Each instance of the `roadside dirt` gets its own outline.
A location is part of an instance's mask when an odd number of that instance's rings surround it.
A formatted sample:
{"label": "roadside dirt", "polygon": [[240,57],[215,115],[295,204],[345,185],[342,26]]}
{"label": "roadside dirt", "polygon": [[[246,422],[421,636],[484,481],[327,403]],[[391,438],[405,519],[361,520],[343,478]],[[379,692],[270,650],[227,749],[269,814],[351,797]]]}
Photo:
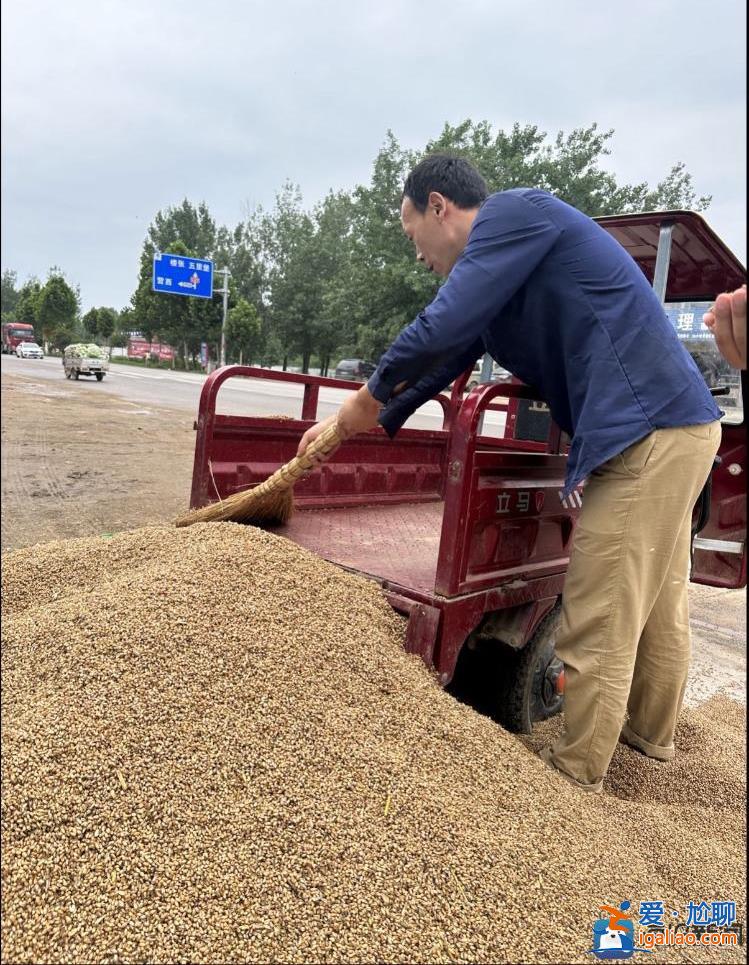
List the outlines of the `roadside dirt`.
{"label": "roadside dirt", "polygon": [[109,394],[98,385],[71,383],[49,384],[26,377],[2,375],[2,550],[10,550],[55,539],[98,535],[170,520],[188,507],[195,436],[192,428],[194,416],[182,410],[146,407]]}

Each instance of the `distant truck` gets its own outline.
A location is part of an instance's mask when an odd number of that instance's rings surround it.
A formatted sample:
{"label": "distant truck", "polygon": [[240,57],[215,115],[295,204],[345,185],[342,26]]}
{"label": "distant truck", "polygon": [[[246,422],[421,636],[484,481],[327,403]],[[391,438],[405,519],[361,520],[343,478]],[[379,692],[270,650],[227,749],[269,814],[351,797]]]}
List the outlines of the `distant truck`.
{"label": "distant truck", "polygon": [[82,375],[89,376],[93,375],[98,381],[102,381],[109,368],[109,359],[106,352],[94,343],[82,344],[68,345],[64,351],[62,359],[65,377],[76,380]]}
{"label": "distant truck", "polygon": [[10,322],[2,325],[2,353],[7,354],[15,354],[18,347],[22,342],[36,342],[33,325],[25,323]]}

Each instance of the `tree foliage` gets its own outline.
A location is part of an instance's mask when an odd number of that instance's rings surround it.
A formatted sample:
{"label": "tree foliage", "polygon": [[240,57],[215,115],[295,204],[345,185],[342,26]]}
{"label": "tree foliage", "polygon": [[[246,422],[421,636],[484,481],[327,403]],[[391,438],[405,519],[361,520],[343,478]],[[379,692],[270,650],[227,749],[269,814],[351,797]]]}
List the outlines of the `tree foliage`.
{"label": "tree foliage", "polygon": [[222,314],[221,300],[217,297],[207,300],[152,291],[153,255],[157,251],[198,258],[213,257],[217,236],[216,225],[204,203],[194,206],[185,199],[181,205],[158,212],[148,230],[141,255],[139,284],[132,298],[132,313],[129,322],[150,341],[159,339],[176,345],[184,364],[198,353],[202,341],[209,341],[216,346],[220,337]]}
{"label": "tree foliage", "polygon": [[235,306],[227,313],[227,347],[228,357],[233,358],[242,363],[248,364],[259,357],[262,347],[263,334],[260,316],[255,305],[240,296]]}
{"label": "tree foliage", "polygon": [[[600,129],[596,123],[551,136],[530,123],[497,130],[487,121],[466,120],[454,125],[446,123],[438,136],[416,151],[401,145],[390,130],[374,160],[370,180],[347,192],[331,190],[323,200],[307,208],[298,188],[291,181],[282,185],[271,210],[255,209],[233,228],[217,225],[204,202],[195,205],[188,200],[156,213],[143,242],[137,287],[128,306],[119,313],[109,308],[91,308],[82,320],[90,337],[123,345],[129,332],[138,331],[149,339],[173,343],[185,364],[197,355],[203,341],[217,358],[222,324],[222,297],[207,300],[152,292],[152,265],[155,250],[214,261],[216,269],[227,267],[230,272],[227,342],[230,357],[270,364],[300,362],[304,371],[316,360],[323,372],[341,356],[361,356],[376,361],[393,338],[437,293],[439,281],[415,262],[413,248],[401,229],[399,213],[403,183],[410,168],[426,154],[441,151],[465,156],[479,168],[492,192],[520,186],[544,188],[589,215],[681,208],[704,210],[712,199],[698,195],[683,162],[675,163],[652,188],[648,183],[620,183],[607,166],[614,131]],[[75,293],[55,269],[44,286],[32,278],[18,289],[16,272],[5,270],[2,277],[2,317],[41,324],[45,337],[75,329],[78,312]]]}
{"label": "tree foliage", "polygon": [[9,288],[3,292],[4,304],[13,307],[3,308],[2,316],[3,322],[15,321],[34,325],[38,325],[38,305],[39,295],[42,289],[42,285],[36,277],[29,278],[18,290],[10,291],[10,287],[15,281],[15,272],[6,272],[3,276],[4,282]]}
{"label": "tree foliage", "polygon": [[347,295],[351,265],[352,223],[353,204],[349,194],[332,192],[309,212],[304,212],[300,191],[288,182],[278,194],[274,210],[262,217],[259,235],[262,243],[266,267],[268,302],[268,332],[280,341],[284,355],[294,354],[301,357],[302,370],[307,372],[313,353],[320,359],[322,369],[326,371],[332,355],[342,343],[354,338],[354,326]]}
{"label": "tree foliage", "polygon": [[17,320],[15,312],[20,296],[20,292],[16,289],[17,281],[17,272],[7,269],[2,272],[2,278],[0,284],[0,311],[2,315],[3,322]]}
{"label": "tree foliage", "polygon": [[79,303],[76,291],[68,284],[58,269],[51,269],[47,282],[34,299],[36,310],[36,321],[41,330],[41,335],[44,342],[58,349],[64,348],[66,344],[75,340],[79,333],[78,315]]}
{"label": "tree foliage", "polygon": [[82,318],[82,323],[85,333],[90,340],[97,340],[110,344],[113,335],[118,325],[118,314],[113,308],[107,307],[91,308]]}

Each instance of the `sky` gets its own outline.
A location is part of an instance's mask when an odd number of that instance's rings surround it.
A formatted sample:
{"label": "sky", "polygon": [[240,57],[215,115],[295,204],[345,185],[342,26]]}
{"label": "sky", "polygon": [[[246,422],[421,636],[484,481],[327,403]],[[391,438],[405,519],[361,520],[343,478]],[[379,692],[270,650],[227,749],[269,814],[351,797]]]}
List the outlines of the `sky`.
{"label": "sky", "polygon": [[316,0],[181,0],[56,0],[3,0],[2,9],[2,269],[16,270],[19,284],[33,274],[43,281],[54,265],[80,290],[83,310],[96,306],[126,307],[135,288],[146,230],[158,211],[183,201],[205,202],[217,223],[235,227],[258,203],[268,208],[286,178],[300,185],[307,207],[328,193],[369,181],[375,157],[390,128],[402,146],[421,150],[448,123],[485,120],[498,130],[531,123],[551,136],[593,123],[615,131],[604,166],[621,182],[657,184],[678,160],[691,172],[697,194],[714,196],[705,219],[744,264],[746,259],[746,17],[744,0],[514,0]]}

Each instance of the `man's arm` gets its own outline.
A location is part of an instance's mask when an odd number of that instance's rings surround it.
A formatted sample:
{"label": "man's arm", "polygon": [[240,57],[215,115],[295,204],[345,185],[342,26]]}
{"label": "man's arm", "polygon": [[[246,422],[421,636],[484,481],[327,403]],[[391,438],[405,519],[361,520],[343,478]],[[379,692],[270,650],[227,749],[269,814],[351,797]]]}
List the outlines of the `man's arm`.
{"label": "man's arm", "polygon": [[[483,334],[502,309],[538,266],[560,236],[561,230],[533,204],[517,194],[503,193],[489,199],[477,217],[466,247],[433,301],[395,340],[383,357],[366,387],[346,402],[338,414],[313,427],[303,435],[298,451],[300,455],[312,439],[339,417],[344,418],[347,433],[355,425],[357,433],[377,425],[373,405],[388,406],[388,415],[380,419],[391,437],[417,407],[442,389],[471,362],[464,364]],[[390,411],[391,400],[398,399],[401,391],[404,395],[401,404]],[[480,348],[470,361],[475,361],[484,349]]]}
{"label": "man's arm", "polygon": [[432,303],[409,325],[402,331],[382,358],[368,385],[373,396],[385,404],[404,381],[407,386],[414,385],[428,372],[450,364],[450,360],[465,353],[493,322],[507,303],[538,266],[561,234],[560,229],[539,209],[521,196],[503,193],[492,197],[478,215],[465,249]]}
{"label": "man's arm", "polygon": [[[298,456],[302,455],[309,444],[329,426],[335,422],[338,426],[338,432],[340,439],[344,441],[354,435],[376,427],[378,423],[378,417],[383,405],[374,399],[365,385],[345,401],[337,413],[318,423],[307,430],[300,441],[297,452]],[[329,450],[328,455],[317,460],[318,464],[324,461],[333,450]]]}
{"label": "man's arm", "polygon": [[405,422],[419,407],[439,393],[468,368],[473,366],[476,361],[485,351],[485,347],[481,339],[477,339],[467,350],[456,356],[449,362],[429,371],[416,382],[391,397],[380,413],[378,421],[388,434],[392,438]]}
{"label": "man's arm", "polygon": [[714,305],[703,317],[704,324],[713,332],[718,349],[726,360],[735,368],[747,369],[746,328],[746,284],[732,293],[723,293],[718,296]]}

